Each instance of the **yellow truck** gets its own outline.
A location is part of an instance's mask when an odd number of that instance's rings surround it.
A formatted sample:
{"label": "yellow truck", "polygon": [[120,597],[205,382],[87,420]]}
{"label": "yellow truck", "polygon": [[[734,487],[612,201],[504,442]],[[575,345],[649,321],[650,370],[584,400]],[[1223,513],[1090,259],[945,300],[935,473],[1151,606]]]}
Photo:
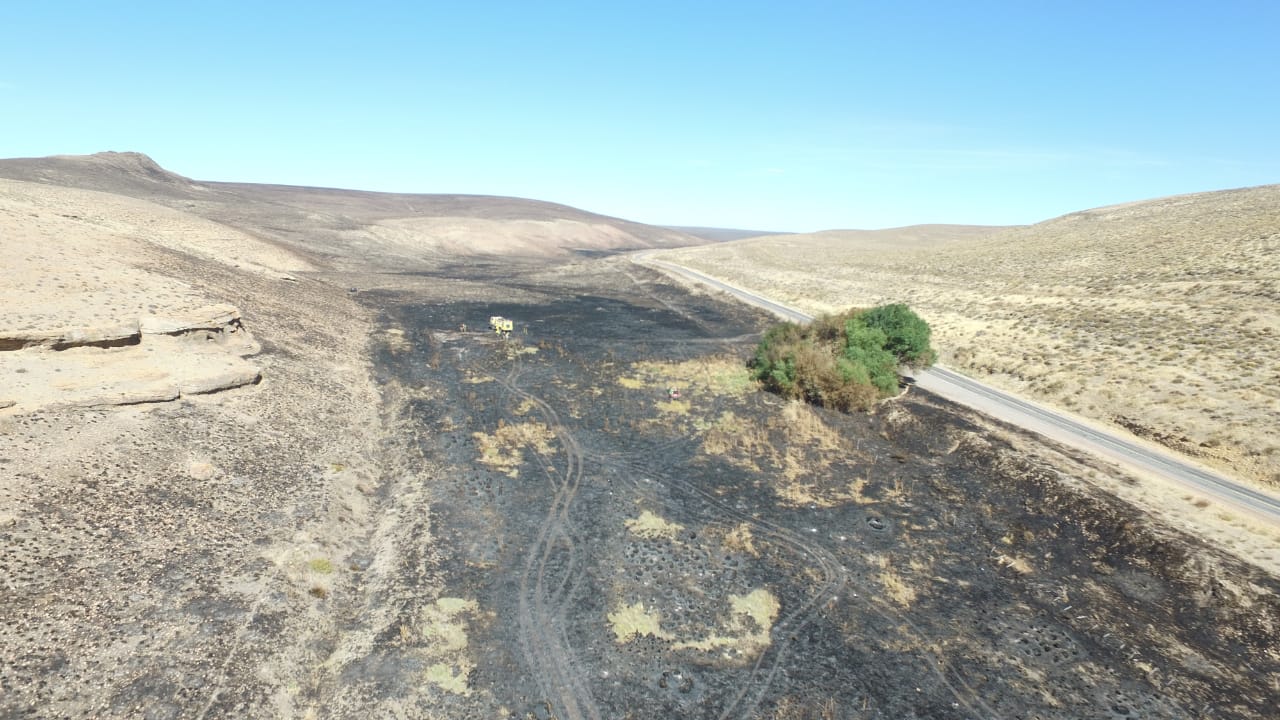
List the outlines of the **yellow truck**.
{"label": "yellow truck", "polygon": [[489,320],[489,324],[494,333],[500,335],[505,338],[509,337],[513,329],[513,320],[499,316],[491,316]]}

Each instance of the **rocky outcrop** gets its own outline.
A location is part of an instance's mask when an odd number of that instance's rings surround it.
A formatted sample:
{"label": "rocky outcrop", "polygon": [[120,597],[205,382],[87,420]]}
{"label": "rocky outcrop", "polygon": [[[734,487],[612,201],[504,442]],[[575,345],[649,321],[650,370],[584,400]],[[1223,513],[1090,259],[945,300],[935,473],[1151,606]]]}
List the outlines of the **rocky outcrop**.
{"label": "rocky outcrop", "polygon": [[214,332],[220,332],[232,327],[241,328],[241,315],[236,307],[225,304],[215,304],[184,313],[180,317],[153,315],[143,317],[140,321],[140,332],[151,334],[180,335],[200,330]]}
{"label": "rocky outcrop", "polygon": [[177,315],[148,315],[139,320],[141,335],[162,335],[218,343],[228,351],[241,356],[253,355],[260,351],[260,346],[244,328],[239,310],[234,306],[226,304],[214,304]]}
{"label": "rocky outcrop", "polygon": [[15,329],[0,328],[0,351],[13,351],[36,347],[47,347],[59,350],[75,347],[119,347],[138,344],[140,340],[139,322],[135,320],[130,322],[100,327],[83,327],[63,329],[37,329],[33,328]]}
{"label": "rocky outcrop", "polygon": [[239,310],[232,305],[216,304],[181,312],[147,316],[107,327],[52,331],[0,332],[0,347],[11,352],[0,352],[0,375],[9,379],[6,395],[0,402],[0,410],[22,413],[48,406],[83,407],[164,402],[191,395],[206,394],[256,383],[262,378],[260,369],[243,358],[259,353],[261,347],[244,327]]}
{"label": "rocky outcrop", "polygon": [[214,304],[176,315],[147,315],[139,319],[104,326],[61,329],[0,329],[0,351],[11,351],[39,347],[63,350],[80,347],[112,348],[140,344],[143,335],[195,336],[199,339],[226,342],[254,350],[237,354],[255,354],[259,348],[244,329],[239,309],[227,304]]}

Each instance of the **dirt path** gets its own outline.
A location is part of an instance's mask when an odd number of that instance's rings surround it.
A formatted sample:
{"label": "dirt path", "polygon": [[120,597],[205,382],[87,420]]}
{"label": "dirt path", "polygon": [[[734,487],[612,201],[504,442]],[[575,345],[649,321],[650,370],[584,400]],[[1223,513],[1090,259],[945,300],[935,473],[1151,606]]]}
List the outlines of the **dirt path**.
{"label": "dirt path", "polygon": [[[579,669],[568,644],[565,626],[566,604],[573,595],[581,579],[575,572],[577,548],[568,524],[571,506],[584,477],[586,457],[574,436],[549,404],[516,386],[519,371],[517,366],[505,379],[493,378],[515,398],[532,404],[536,414],[550,430],[560,447],[562,467],[540,454],[538,461],[553,493],[550,510],[540,525],[536,541],[528,552],[520,583],[520,616],[521,644],[530,667],[543,669],[536,677],[544,696],[555,699],[556,715],[574,719],[602,717],[588,689],[581,681]],[[548,570],[561,566],[559,583],[548,577]]]}

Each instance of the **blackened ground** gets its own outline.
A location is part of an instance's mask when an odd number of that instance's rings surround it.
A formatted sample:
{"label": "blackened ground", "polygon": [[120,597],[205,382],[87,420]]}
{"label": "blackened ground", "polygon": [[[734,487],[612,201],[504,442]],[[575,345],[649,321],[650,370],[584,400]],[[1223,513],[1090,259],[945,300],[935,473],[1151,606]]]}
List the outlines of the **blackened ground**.
{"label": "blackened ground", "polygon": [[[731,381],[690,381],[687,368],[705,366],[707,378],[742,366],[767,318],[711,297],[688,295],[651,273],[614,261],[588,261],[557,273],[509,278],[501,266],[473,269],[467,297],[386,295],[379,299],[410,345],[380,355],[381,379],[405,398],[402,416],[439,480],[427,492],[438,595],[466,604],[463,653],[431,671],[426,660],[395,670],[396,681],[436,682],[433,711],[442,717],[585,718],[1268,718],[1280,707],[1280,583],[1186,537],[1165,530],[1043,459],[1020,455],[955,406],[914,390],[869,415],[843,415],[793,406]],[[386,668],[370,653],[343,681],[373,687]],[[509,341],[486,332],[489,315],[513,317],[517,330]],[[422,643],[459,643],[443,630],[424,632]],[[442,286],[467,271],[456,267],[437,278]],[[668,385],[683,385],[678,401],[666,396]]]}

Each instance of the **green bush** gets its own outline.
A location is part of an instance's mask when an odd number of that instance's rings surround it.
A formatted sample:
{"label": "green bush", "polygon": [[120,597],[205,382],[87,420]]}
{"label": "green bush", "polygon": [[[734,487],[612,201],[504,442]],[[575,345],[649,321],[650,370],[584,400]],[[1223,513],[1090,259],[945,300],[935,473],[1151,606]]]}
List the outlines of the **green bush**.
{"label": "green bush", "polygon": [[898,361],[894,354],[887,349],[888,338],[882,330],[868,326],[860,315],[845,320],[846,336],[843,351],[843,355],[848,361],[865,370],[869,383],[886,396],[893,394],[897,389],[899,383],[897,371]]}
{"label": "green bush", "polygon": [[930,346],[931,330],[927,323],[905,304],[892,304],[873,308],[864,312],[860,316],[867,326],[881,330],[885,334],[887,341],[884,347],[896,356],[900,363],[916,368],[931,366],[936,359],[936,354]]}
{"label": "green bush", "polygon": [[780,323],[767,330],[757,348],[751,364],[754,378],[760,381],[770,390],[788,397],[795,391],[796,376],[795,372],[794,349],[802,338],[803,328],[795,323]]}
{"label": "green bush", "polygon": [[878,399],[895,394],[899,386],[898,365],[928,366],[936,355],[930,346],[928,325],[904,305],[890,305],[866,310],[854,310],[842,314],[823,316],[807,326],[781,322],[768,330],[757,347],[751,362],[752,376],[767,389],[789,399],[799,399],[840,410],[869,409]]}

